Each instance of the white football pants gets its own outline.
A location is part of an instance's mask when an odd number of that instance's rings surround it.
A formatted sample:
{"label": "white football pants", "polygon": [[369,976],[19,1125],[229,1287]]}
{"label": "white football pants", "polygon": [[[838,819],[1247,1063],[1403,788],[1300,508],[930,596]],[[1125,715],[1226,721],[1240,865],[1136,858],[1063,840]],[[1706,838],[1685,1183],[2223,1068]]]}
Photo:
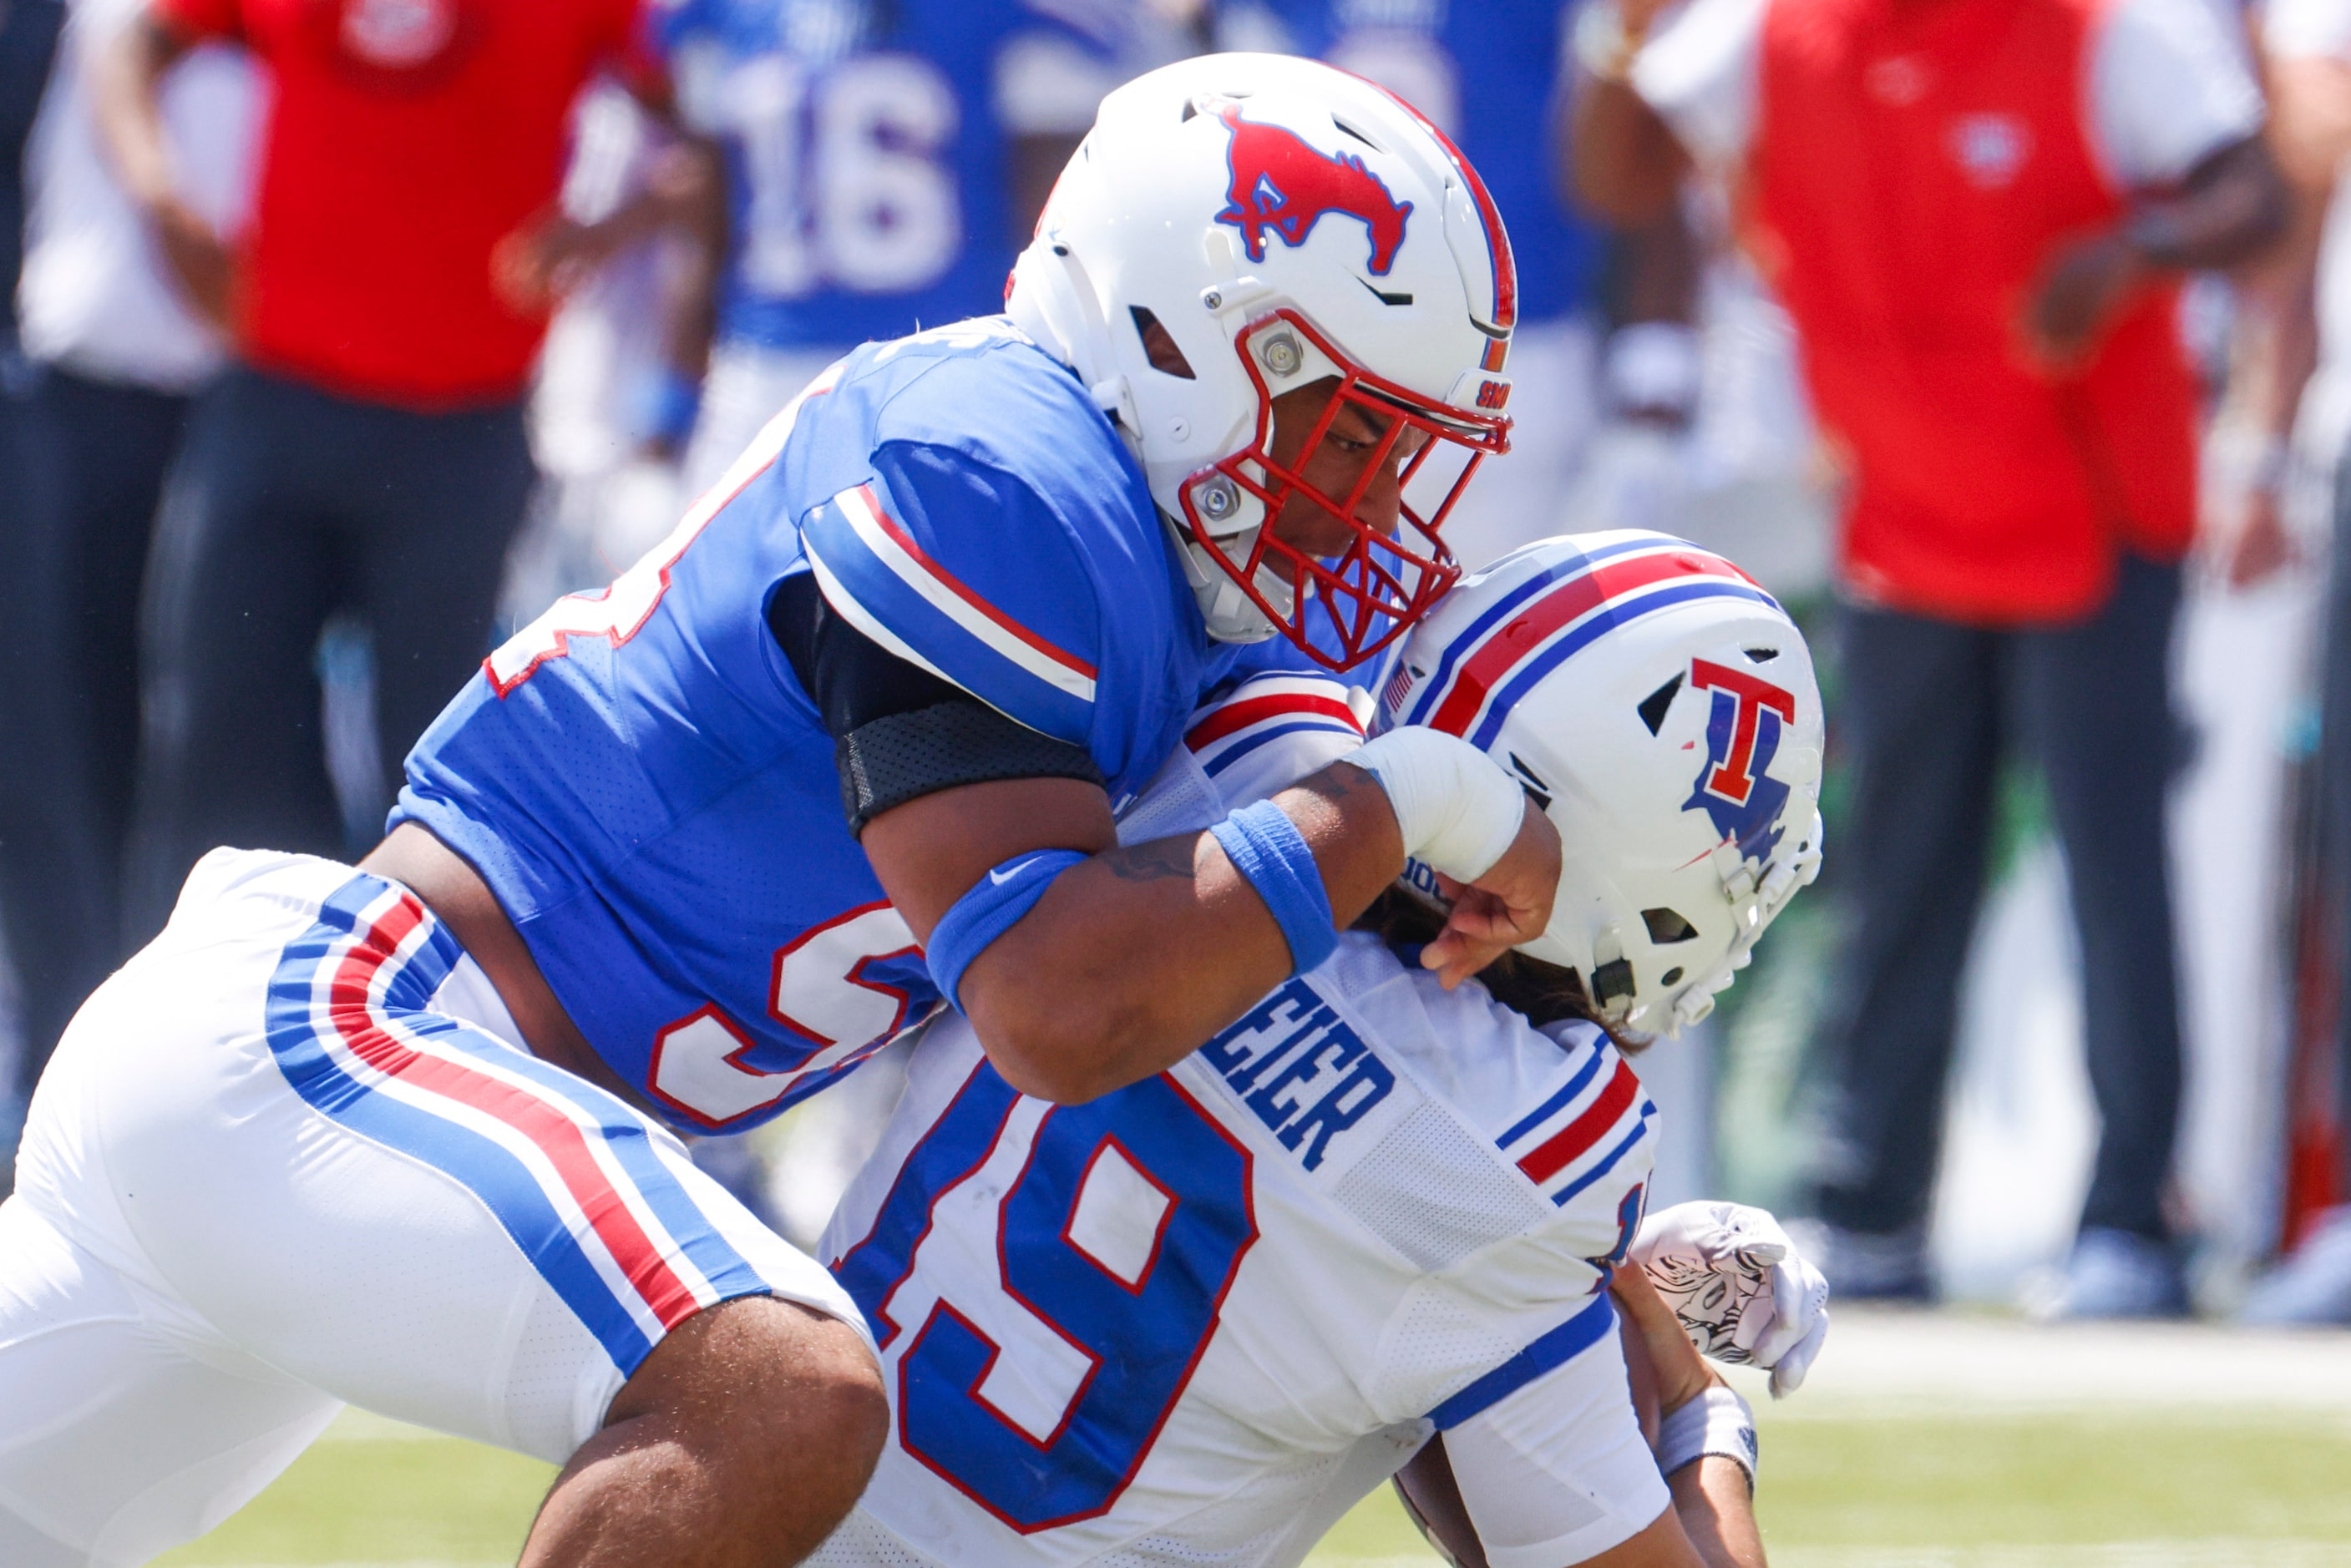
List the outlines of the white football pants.
{"label": "white football pants", "polygon": [[772,1293],[863,1326],[846,1293],[692,1166],[676,1139],[605,1092],[529,1055],[483,973],[406,890],[340,864],[285,855],[221,849],[194,868],[167,929],[89,999],[68,1029],[34,1097],[13,1196],[0,1210],[0,1563],[13,1568],[133,1564],[211,1529],[274,1479],[347,1403],[559,1463],[600,1427],[609,1401],[664,1333],[705,1306],[745,1294]]}

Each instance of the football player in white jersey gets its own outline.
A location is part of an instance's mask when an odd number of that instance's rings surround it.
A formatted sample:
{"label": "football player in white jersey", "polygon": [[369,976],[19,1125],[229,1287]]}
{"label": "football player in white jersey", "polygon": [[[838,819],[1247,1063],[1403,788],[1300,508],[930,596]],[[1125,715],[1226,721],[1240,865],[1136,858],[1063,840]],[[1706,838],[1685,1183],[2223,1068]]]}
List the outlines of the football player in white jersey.
{"label": "football player in white jersey", "polygon": [[[1819,864],[1820,703],[1803,639],[1776,604],[1732,565],[1664,535],[1621,531],[1531,545],[1465,582],[1411,638],[1382,691],[1375,730],[1423,724],[1465,737],[1510,769],[1562,832],[1566,867],[1545,934],[1450,992],[1416,961],[1453,886],[1416,863],[1332,953],[1167,1072],[1082,1106],[1020,1096],[993,1070],[962,1019],[943,1017],[915,1047],[907,1094],[827,1233],[821,1252],[873,1326],[893,1401],[891,1443],[860,1509],[811,1561],[846,1565],[1296,1563],[1348,1507],[1444,1434],[1406,1494],[1440,1526],[1458,1482],[1459,1518],[1493,1568],[1761,1563],[1748,1500],[1755,1462],[1751,1417],[1720,1378],[1662,1358],[1666,1406],[1654,1451],[1637,1421],[1608,1282],[1629,1251],[1650,1266],[1709,1348],[1800,1377],[1825,1331],[1823,1284],[1760,1212],[1688,1204],[1641,1225],[1656,1113],[1625,1056],[1636,1031],[1671,1033],[1704,1015],[1764,929]],[[1120,827],[1136,840],[1212,822],[1359,742],[1343,694],[1320,679],[1269,675],[1219,695]]]}

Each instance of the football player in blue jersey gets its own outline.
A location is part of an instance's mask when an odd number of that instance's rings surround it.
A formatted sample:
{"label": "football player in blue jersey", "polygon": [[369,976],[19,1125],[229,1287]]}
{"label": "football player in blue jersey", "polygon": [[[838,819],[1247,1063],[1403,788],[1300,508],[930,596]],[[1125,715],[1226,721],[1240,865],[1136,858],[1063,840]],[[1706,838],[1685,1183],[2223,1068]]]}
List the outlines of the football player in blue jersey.
{"label": "football player in blue jersey", "polygon": [[1362,79],[1296,58],[1225,55],[1154,72],[1113,94],[1058,185],[998,317],[857,349],[784,410],[666,542],[601,593],[566,598],[490,658],[413,753],[391,834],[363,866],[222,849],[192,873],[168,929],[86,1002],[40,1084],[0,1231],[0,1561],[37,1565],[136,1561],[208,1527],[281,1469],[346,1401],[563,1463],[526,1547],[526,1563],[770,1563],[801,1556],[845,1514],[880,1450],[887,1415],[869,1334],[850,1298],[687,1163],[672,1131],[747,1128],[851,1070],[907,1023],[951,1003],[1009,1085],[1053,1100],[1087,1099],[1156,1075],[1322,957],[1411,857],[1462,890],[1421,961],[1452,983],[1549,924],[1561,850],[1549,819],[1483,749],[1431,728],[1400,728],[1233,820],[1121,846],[1115,815],[1161,766],[1204,694],[1251,671],[1364,663],[1433,607],[1458,573],[1439,530],[1481,458],[1505,450],[1517,283],[1497,209],[1458,151],[1401,101]]}
{"label": "football player in blue jersey", "polygon": [[[1411,961],[1440,920],[1439,884],[1416,865],[1315,970],[1294,978],[1169,1071],[1076,1108],[1017,1095],[953,1016],[925,1030],[879,1154],[852,1186],[820,1248],[874,1328],[894,1390],[892,1445],[855,1515],[813,1559],[826,1568],[1294,1565],[1341,1513],[1409,1459],[1405,1495],[1459,1560],[1511,1568],[1760,1568],[1749,1497],[1757,1459],[1747,1407],[1692,1351],[1771,1368],[1775,1394],[1795,1387],[1826,1335],[1826,1284],[1761,1211],[1690,1202],[1641,1220],[1658,1125],[1633,1064],[1631,1029],[1672,1033],[1703,1015],[1818,863],[1821,705],[1803,639],[1776,604],[1729,563],[1667,535],[1626,530],[1541,542],[1470,577],[1405,645],[1375,728],[1424,724],[1467,738],[1511,767],[1559,826],[1568,854],[1550,929],[1450,992]],[[1260,676],[1209,701],[1122,827],[1131,838],[1276,809],[1251,800],[1355,744],[1326,683]],[[1606,1285],[1647,1334],[1661,1411],[1645,1443]]]}
{"label": "football player in blue jersey", "polygon": [[[1092,121],[1100,97],[1134,71],[1189,50],[1143,5],[1042,5],[1032,0],[667,0],[654,9],[653,36],[672,67],[682,120],[721,150],[725,189],[723,232],[703,237],[726,256],[715,304],[716,339],[684,470],[689,493],[706,489],[783,403],[852,346],[998,310],[1007,273],[1059,171]],[[681,378],[664,400],[677,417],[694,415],[694,392]]]}

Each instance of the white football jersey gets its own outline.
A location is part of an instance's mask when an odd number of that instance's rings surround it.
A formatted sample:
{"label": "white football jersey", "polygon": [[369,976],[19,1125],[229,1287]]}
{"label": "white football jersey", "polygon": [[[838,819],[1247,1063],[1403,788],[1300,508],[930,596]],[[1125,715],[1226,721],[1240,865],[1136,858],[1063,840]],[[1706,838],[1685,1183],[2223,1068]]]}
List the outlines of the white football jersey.
{"label": "white football jersey", "polygon": [[[1481,1414],[1586,1350],[1616,1355],[1604,1272],[1638,1226],[1656,1118],[1636,1077],[1597,1028],[1576,1023],[1538,1032],[1470,982],[1449,993],[1368,934],[1351,933],[1322,968],[1290,981],[1171,1071],[1081,1106],[1018,1096],[986,1063],[967,1023],[948,1016],[925,1033],[883,1144],[837,1210],[820,1251],[871,1320],[893,1400],[893,1436],[860,1511],[811,1561],[832,1564],[1274,1564],[1298,1562],[1335,1519],[1437,1431]],[[1233,725],[1207,722],[1126,817],[1131,841],[1220,817]],[[1285,771],[1250,753],[1259,779],[1297,777],[1341,734],[1336,723]],[[1286,722],[1259,706],[1260,732]]]}

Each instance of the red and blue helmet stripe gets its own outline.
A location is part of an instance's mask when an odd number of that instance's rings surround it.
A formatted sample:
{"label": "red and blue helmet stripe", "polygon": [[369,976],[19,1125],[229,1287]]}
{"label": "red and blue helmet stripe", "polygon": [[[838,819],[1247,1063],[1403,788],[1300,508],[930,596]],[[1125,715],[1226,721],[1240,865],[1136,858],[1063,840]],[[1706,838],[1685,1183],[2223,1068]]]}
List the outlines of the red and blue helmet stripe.
{"label": "red and blue helmet stripe", "polygon": [[1395,91],[1356,72],[1347,72],[1386,96],[1437,141],[1461,179],[1478,213],[1485,235],[1492,267],[1492,291],[1488,325],[1503,335],[1489,344],[1483,369],[1499,371],[1509,335],[1515,327],[1518,309],[1518,287],[1514,256],[1499,211],[1480,176],[1446,132]]}
{"label": "red and blue helmet stripe", "polygon": [[1739,598],[1781,611],[1781,606],[1740,568],[1717,555],[1666,535],[1647,535],[1616,540],[1565,557],[1529,575],[1451,639],[1402,711],[1386,713],[1386,723],[1417,723],[1461,736],[1482,748],[1490,745],[1518,701],[1553,670],[1618,627],[1674,605],[1711,597]]}

